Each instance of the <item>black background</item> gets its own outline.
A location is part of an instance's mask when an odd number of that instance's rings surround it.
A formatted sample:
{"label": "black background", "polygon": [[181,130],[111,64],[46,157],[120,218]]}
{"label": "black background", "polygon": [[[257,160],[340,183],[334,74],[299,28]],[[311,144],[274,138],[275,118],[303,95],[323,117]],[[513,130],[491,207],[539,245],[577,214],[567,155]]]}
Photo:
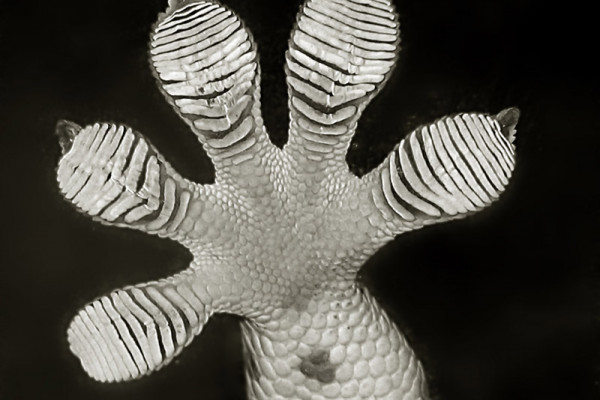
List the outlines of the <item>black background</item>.
{"label": "black background", "polygon": [[[347,160],[358,174],[376,166],[400,139],[413,128],[445,114],[466,111],[497,111],[516,104],[522,111],[517,143],[518,163],[512,183],[497,204],[471,218],[403,235],[376,254],[360,276],[398,323],[424,363],[436,400],[600,399],[599,305],[600,279],[600,139],[598,70],[594,64],[598,49],[594,13],[570,1],[557,6],[538,1],[397,0],[402,26],[403,48],[396,73],[364,115]],[[65,328],[78,308],[93,298],[123,285],[164,277],[186,267],[191,258],[178,245],[136,232],[101,226],[79,214],[59,196],[54,176],[60,148],[52,131],[62,117],[83,124],[107,120],[126,124],[144,133],[184,176],[203,182],[212,181],[212,166],[193,136],[162,99],[147,64],[146,49],[151,26],[166,0],[0,1],[0,6],[0,152],[2,163],[2,238],[0,292],[0,399],[156,399],[160,398],[243,399],[242,355],[236,318],[225,316],[213,318],[203,333],[173,364],[147,378],[127,384],[105,385],[89,380],[67,348]],[[281,146],[286,139],[287,110],[282,58],[298,6],[298,1],[230,0],[225,3],[238,12],[256,37],[261,57],[264,118],[274,141]]]}

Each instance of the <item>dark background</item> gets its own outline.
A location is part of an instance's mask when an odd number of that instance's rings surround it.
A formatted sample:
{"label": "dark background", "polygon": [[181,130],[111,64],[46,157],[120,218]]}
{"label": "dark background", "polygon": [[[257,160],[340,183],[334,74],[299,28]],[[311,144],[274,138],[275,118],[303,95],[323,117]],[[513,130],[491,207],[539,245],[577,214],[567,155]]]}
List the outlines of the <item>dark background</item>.
{"label": "dark background", "polygon": [[[380,251],[363,270],[361,277],[397,322],[424,363],[434,397],[441,400],[600,399],[600,233],[600,139],[598,70],[593,62],[599,51],[593,13],[574,2],[561,2],[561,7],[538,1],[397,0],[402,26],[403,49],[395,75],[365,113],[348,159],[353,170],[361,174],[378,164],[400,138],[418,125],[449,113],[464,111],[497,111],[516,104],[522,111],[517,143],[518,164],[511,185],[497,204],[471,218],[403,235]],[[135,232],[100,226],[79,214],[59,196],[54,174],[60,150],[53,132],[57,119],[66,118],[81,124],[107,120],[124,123],[144,133],[184,176],[203,182],[212,181],[212,166],[193,136],[162,99],[147,64],[146,49],[151,26],[167,0],[0,1],[0,6],[0,154],[2,162],[0,317],[0,399],[153,399],[192,396],[206,400],[243,398],[242,355],[236,318],[225,316],[213,318],[203,333],[173,364],[147,378],[132,383],[105,385],[89,380],[67,348],[65,329],[78,308],[95,297],[121,286],[166,276],[186,267],[191,257],[175,244]],[[263,68],[263,116],[275,143],[284,144],[288,120],[282,58],[299,1],[230,0],[226,3],[240,14],[257,40]]]}

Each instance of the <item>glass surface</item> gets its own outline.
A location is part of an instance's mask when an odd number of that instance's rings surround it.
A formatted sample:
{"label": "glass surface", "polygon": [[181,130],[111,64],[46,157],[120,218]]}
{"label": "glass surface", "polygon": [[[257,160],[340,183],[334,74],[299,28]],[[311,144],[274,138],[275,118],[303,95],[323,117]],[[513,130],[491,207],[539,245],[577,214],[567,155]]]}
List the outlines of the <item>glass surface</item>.
{"label": "glass surface", "polygon": [[[517,138],[518,165],[508,190],[494,206],[466,220],[434,226],[399,237],[369,261],[360,276],[398,324],[425,365],[433,398],[449,400],[597,399],[600,394],[599,309],[600,265],[598,224],[600,220],[598,70],[593,67],[596,25],[585,22],[593,13],[567,4],[559,8],[537,1],[398,0],[403,48],[394,76],[364,113],[347,160],[359,175],[378,165],[395,144],[415,127],[447,114],[465,111],[495,112],[512,105],[522,109]],[[60,150],[53,126],[62,118],[85,124],[106,120],[128,124],[144,134],[185,177],[210,183],[213,168],[194,137],[158,92],[145,54],[151,27],[167,1],[134,0],[70,1],[47,2],[0,1],[0,155],[2,162],[2,254],[0,286],[0,399],[160,399],[186,395],[205,400],[243,399],[242,352],[236,318],[224,316],[212,319],[201,335],[176,361],[161,371],[136,382],[112,385],[98,384],[87,377],[67,347],[65,329],[76,310],[90,300],[117,287],[166,276],[186,267],[191,257],[177,245],[142,233],[102,226],[79,214],[60,197],[54,176]],[[277,145],[285,143],[288,120],[283,66],[284,55],[299,1],[233,0],[223,2],[241,15],[257,41],[262,70],[262,107],[268,131]]]}

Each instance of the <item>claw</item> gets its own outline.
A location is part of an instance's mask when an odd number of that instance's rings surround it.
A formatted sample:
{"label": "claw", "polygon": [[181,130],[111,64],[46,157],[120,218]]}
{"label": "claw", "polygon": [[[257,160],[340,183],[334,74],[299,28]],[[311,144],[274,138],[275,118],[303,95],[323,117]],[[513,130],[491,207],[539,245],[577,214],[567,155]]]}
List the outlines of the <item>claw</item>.
{"label": "claw", "polygon": [[63,155],[70,151],[74,140],[78,133],[81,131],[82,127],[73,122],[66,120],[58,120],[55,130],[56,135],[59,137],[59,143],[61,147],[62,155]]}
{"label": "claw", "polygon": [[501,131],[503,135],[507,138],[510,143],[513,143],[516,135],[516,126],[518,122],[520,115],[520,110],[516,107],[511,107],[501,111],[497,114],[495,118],[501,126]]}

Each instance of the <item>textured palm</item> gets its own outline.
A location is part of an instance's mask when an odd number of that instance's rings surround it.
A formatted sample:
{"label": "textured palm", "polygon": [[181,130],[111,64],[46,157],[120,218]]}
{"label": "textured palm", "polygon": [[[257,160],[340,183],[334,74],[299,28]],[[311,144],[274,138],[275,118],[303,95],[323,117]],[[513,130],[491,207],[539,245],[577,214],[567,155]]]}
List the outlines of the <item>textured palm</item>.
{"label": "textured palm", "polygon": [[213,313],[226,312],[242,315],[247,362],[248,394],[253,398],[364,398],[415,399],[427,397],[421,366],[398,330],[370,296],[354,282],[359,268],[370,255],[398,234],[430,224],[462,217],[493,202],[503,190],[514,166],[512,139],[519,112],[511,108],[497,115],[465,114],[443,118],[408,135],[379,167],[360,179],[349,172],[344,158],[361,112],[387,80],[398,54],[399,36],[397,17],[389,0],[309,0],[302,8],[291,37],[286,66],[291,115],[289,141],[282,150],[271,144],[260,117],[259,72],[255,45],[239,18],[216,2],[174,1],[155,27],[150,50],[151,61],[164,94],[195,133],[215,165],[216,181],[208,186],[182,179],[140,134],[115,124],[96,124],[83,128],[63,121],[58,128],[64,153],[58,168],[58,182],[64,196],[84,212],[103,223],[134,228],[179,241],[194,255],[191,267],[173,277],[118,290],[89,304],[76,315],[68,330],[69,344],[90,376],[101,381],[121,381],[143,376],[164,366],[192,340]]}

